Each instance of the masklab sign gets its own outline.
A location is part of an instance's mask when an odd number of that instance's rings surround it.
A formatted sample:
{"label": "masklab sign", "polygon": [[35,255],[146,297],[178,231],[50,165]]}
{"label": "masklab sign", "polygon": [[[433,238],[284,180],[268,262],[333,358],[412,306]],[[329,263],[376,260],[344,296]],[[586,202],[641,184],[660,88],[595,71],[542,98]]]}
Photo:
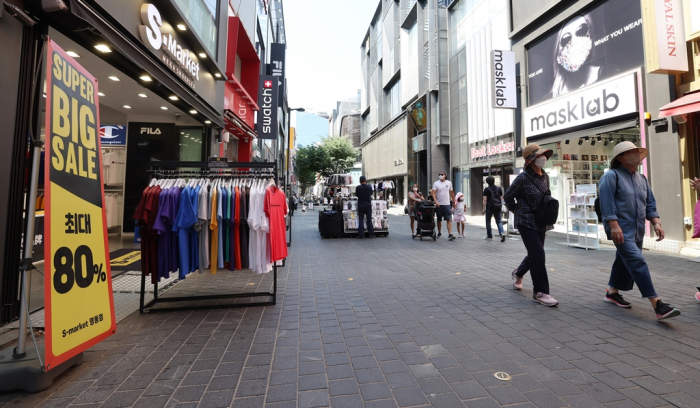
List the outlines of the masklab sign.
{"label": "masklab sign", "polygon": [[563,96],[526,109],[523,116],[524,132],[526,138],[553,133],[560,133],[568,129],[607,120],[637,112],[636,77],[634,73],[628,73],[574,92],[570,92]]}
{"label": "masklab sign", "polygon": [[492,74],[492,82],[493,108],[506,108],[513,109],[517,108],[516,84],[515,73],[515,53],[512,51],[492,50],[491,54]]}
{"label": "masklab sign", "polygon": [[471,149],[471,158],[472,160],[483,157],[499,154],[513,152],[515,148],[515,142],[506,142],[500,141],[498,145],[494,145],[488,144],[478,149],[474,148]]}

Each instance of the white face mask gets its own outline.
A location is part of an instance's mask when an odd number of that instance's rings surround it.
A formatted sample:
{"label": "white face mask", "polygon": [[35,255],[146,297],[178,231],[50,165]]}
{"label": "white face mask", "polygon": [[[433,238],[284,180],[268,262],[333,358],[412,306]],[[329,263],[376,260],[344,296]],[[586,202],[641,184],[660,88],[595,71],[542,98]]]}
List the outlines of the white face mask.
{"label": "white face mask", "polygon": [[547,159],[546,156],[544,156],[536,158],[534,162],[536,166],[540,168],[544,168],[546,164]]}
{"label": "white face mask", "polygon": [[416,192],[418,191],[418,188],[413,188],[413,191]]}
{"label": "white face mask", "polygon": [[439,178],[441,181],[445,179],[445,175],[439,175]]}
{"label": "white face mask", "polygon": [[586,62],[591,52],[593,44],[589,35],[583,36],[578,36],[574,34],[574,35],[570,37],[570,42],[562,49],[557,57],[558,64],[568,72],[577,72]]}

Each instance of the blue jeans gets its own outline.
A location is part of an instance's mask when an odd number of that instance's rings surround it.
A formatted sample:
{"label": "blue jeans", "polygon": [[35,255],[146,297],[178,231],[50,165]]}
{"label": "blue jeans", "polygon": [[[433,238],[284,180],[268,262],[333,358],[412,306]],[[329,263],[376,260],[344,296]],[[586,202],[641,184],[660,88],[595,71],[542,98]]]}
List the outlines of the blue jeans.
{"label": "blue jeans", "polygon": [[636,242],[625,240],[624,244],[615,244],[617,251],[615,260],[612,266],[610,278],[608,285],[620,291],[627,291],[631,290],[636,282],[643,298],[650,298],[657,297],[651,278],[648,266],[642,254],[642,241]]}
{"label": "blue jeans", "polygon": [[370,205],[364,206],[366,205],[358,205],[359,225],[358,232],[360,237],[365,237],[364,228],[364,220],[367,216],[367,221],[368,229],[370,236],[374,236],[374,227],[372,221],[372,209]]}
{"label": "blue jeans", "polygon": [[497,207],[487,206],[485,211],[487,237],[492,238],[491,217],[493,216],[497,224],[498,231],[501,236],[504,234],[501,215],[501,207]]}

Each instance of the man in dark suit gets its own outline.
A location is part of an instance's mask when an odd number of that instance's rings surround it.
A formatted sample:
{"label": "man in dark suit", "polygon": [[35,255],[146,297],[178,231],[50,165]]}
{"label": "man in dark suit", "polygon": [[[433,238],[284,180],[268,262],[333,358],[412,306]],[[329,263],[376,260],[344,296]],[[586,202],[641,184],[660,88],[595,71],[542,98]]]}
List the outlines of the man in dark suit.
{"label": "man in dark suit", "polygon": [[364,231],[364,218],[367,217],[368,230],[369,234],[369,238],[374,238],[374,228],[372,222],[372,205],[371,201],[372,197],[372,188],[367,184],[365,176],[360,176],[360,185],[356,187],[356,195],[358,199],[359,230],[359,238],[363,239],[365,238]]}

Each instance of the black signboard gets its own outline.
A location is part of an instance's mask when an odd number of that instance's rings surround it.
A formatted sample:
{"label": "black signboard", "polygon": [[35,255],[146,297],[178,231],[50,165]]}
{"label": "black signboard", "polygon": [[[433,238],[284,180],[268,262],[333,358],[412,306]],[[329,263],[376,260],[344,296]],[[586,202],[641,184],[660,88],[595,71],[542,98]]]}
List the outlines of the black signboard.
{"label": "black signboard", "polygon": [[644,52],[641,8],[639,0],[610,0],[599,2],[597,6],[571,17],[554,30],[530,46],[527,51],[529,87],[529,104],[534,105],[549,99],[557,97],[644,65]]}
{"label": "black signboard", "polygon": [[279,100],[284,100],[284,91],[285,71],[286,45],[278,43],[271,43],[270,71],[269,74],[278,78]]}
{"label": "black signboard", "polygon": [[208,167],[211,168],[228,168],[228,158],[226,157],[222,157],[210,156],[208,159]]}
{"label": "black signboard", "polygon": [[256,131],[259,139],[267,139],[276,140],[278,133],[278,120],[277,116],[278,106],[278,82],[275,76],[267,75],[261,75],[258,99],[258,104],[260,109],[257,113]]}

